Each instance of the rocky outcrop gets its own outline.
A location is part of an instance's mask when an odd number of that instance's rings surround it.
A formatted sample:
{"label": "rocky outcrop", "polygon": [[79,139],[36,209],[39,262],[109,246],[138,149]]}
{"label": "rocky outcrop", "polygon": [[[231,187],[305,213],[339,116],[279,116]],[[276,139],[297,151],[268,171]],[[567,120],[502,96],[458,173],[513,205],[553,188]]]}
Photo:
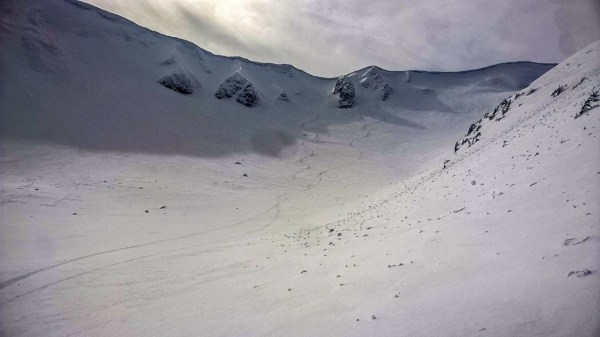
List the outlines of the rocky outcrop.
{"label": "rocky outcrop", "polygon": [[184,74],[180,73],[173,74],[167,75],[161,79],[157,82],[167,88],[186,95],[193,94],[195,87],[192,83],[192,80]]}
{"label": "rocky outcrop", "polygon": [[245,106],[250,107],[254,107],[258,106],[260,99],[258,94],[251,83],[250,83],[244,87],[238,94],[236,98],[236,102],[243,104]]}
{"label": "rocky outcrop", "polygon": [[596,90],[591,92],[589,96],[583,104],[583,105],[581,109],[574,117],[576,119],[587,113],[589,111],[599,106],[600,106],[599,101],[600,103],[600,95],[598,90]]}
{"label": "rocky outcrop", "polygon": [[226,79],[223,83],[221,83],[215,93],[215,97],[219,99],[228,99],[236,96],[235,101],[248,107],[256,107],[260,102],[260,98],[258,93],[251,82],[239,73],[235,73],[235,74]]}
{"label": "rocky outcrop", "polygon": [[380,96],[382,101],[385,101],[389,98],[393,91],[393,88],[389,85],[386,82],[381,89],[381,96]]}
{"label": "rocky outcrop", "polygon": [[386,101],[391,95],[393,91],[393,89],[390,85],[385,82],[381,74],[379,73],[378,68],[373,66],[366,71],[361,77],[360,82],[359,80],[361,86],[366,89],[370,88],[371,90],[379,92],[379,96],[382,101]]}
{"label": "rocky outcrop", "polygon": [[345,76],[340,76],[337,81],[333,93],[335,95],[339,95],[338,107],[345,109],[350,108],[354,105],[355,101],[354,102],[355,94],[355,89],[353,83]]}
{"label": "rocky outcrop", "polygon": [[481,119],[474,123],[470,125],[468,132],[460,140],[455,143],[454,150],[455,154],[461,147],[465,146],[469,147],[478,142],[481,136],[481,130],[484,125],[492,121],[498,122],[498,121],[502,120],[509,111],[513,102],[523,95],[523,93],[518,93],[506,99],[505,99],[491,112],[486,113]]}

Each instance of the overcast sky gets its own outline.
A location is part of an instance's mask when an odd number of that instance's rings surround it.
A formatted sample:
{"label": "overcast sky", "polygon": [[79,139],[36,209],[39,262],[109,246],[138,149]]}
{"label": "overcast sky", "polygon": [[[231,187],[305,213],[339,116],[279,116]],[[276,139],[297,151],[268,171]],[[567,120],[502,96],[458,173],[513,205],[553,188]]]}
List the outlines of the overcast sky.
{"label": "overcast sky", "polygon": [[216,54],[241,56],[256,61],[291,64],[315,75],[333,77],[371,65],[377,65],[390,70],[406,70],[411,69],[452,71],[471,69],[507,61],[528,60],[540,62],[558,62],[590,43],[600,38],[600,1],[596,0],[126,0],[84,0],[87,2],[125,17],[141,25],[168,35],[184,38]]}

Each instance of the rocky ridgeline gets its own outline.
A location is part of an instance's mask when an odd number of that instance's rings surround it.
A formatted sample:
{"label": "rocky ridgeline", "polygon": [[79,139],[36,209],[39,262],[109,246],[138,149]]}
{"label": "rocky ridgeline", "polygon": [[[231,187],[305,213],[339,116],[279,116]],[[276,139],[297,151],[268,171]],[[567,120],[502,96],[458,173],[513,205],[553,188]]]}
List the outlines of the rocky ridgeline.
{"label": "rocky ridgeline", "polygon": [[226,79],[223,83],[221,83],[215,93],[215,97],[219,99],[228,99],[235,96],[236,102],[248,107],[255,107],[260,103],[260,99],[258,93],[254,87],[254,85],[239,73],[235,73],[235,74]]}
{"label": "rocky ridgeline", "polygon": [[[529,96],[535,93],[537,89],[532,88],[527,91],[517,93],[510,97],[505,99],[491,112],[486,113],[481,119],[471,125],[465,136],[456,142],[454,148],[455,153],[465,146],[469,147],[478,142],[482,134],[481,131],[484,126],[489,123],[501,121],[511,109],[511,105],[522,96]],[[600,95],[598,90],[595,87],[589,94],[584,102],[581,103],[581,110],[573,117],[576,119],[586,114],[591,110],[600,106]],[[559,85],[551,94],[549,99],[556,99],[563,93],[570,88],[566,85]],[[588,80],[585,76],[578,83],[572,86],[571,90],[575,90],[584,82]]]}
{"label": "rocky ridgeline", "polygon": [[361,77],[360,82],[359,80],[361,86],[366,89],[370,89],[374,91],[378,91],[381,100],[385,101],[389,98],[393,91],[392,87],[389,84],[385,83],[380,73],[376,69],[375,67],[370,67]]}

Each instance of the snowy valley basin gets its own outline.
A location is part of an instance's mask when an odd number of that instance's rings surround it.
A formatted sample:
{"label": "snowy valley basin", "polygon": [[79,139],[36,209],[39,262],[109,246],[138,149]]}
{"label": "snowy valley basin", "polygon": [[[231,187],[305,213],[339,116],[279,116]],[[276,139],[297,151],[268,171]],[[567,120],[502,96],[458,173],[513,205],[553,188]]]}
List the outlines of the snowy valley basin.
{"label": "snowy valley basin", "polygon": [[0,6],[0,336],[596,336],[600,333],[599,136],[600,43],[594,43],[557,65],[517,61],[464,72],[391,71],[372,66],[335,78],[319,78],[289,65],[268,64],[213,54],[189,42],[150,31],[116,15],[77,1],[9,1]]}

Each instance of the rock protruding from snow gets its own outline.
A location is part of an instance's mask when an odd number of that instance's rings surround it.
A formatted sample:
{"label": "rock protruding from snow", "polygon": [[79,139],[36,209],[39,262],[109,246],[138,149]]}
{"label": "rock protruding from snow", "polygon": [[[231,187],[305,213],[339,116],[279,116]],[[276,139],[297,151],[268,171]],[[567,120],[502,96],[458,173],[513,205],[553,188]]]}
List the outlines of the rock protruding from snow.
{"label": "rock protruding from snow", "polygon": [[374,91],[378,91],[381,100],[385,101],[389,98],[393,91],[392,87],[384,81],[382,75],[378,72],[376,67],[370,67],[361,77],[360,82],[359,80],[361,86],[366,89],[370,88]]}
{"label": "rock protruding from snow", "polygon": [[455,154],[462,146],[466,145],[469,147],[478,142],[481,135],[481,130],[484,124],[490,123],[488,121],[493,121],[497,122],[503,119],[510,109],[512,103],[524,94],[522,93],[518,93],[506,99],[505,99],[491,112],[485,113],[482,119],[480,119],[469,127],[469,129],[465,136],[455,143],[454,150]]}
{"label": "rock protruding from snow", "polygon": [[338,107],[345,109],[350,108],[354,105],[355,101],[354,102],[355,94],[355,89],[353,83],[345,76],[340,76],[337,81],[333,92],[334,96],[339,94],[339,98]]}
{"label": "rock protruding from snow", "polygon": [[185,74],[175,73],[177,74],[173,74],[167,75],[158,81],[159,83],[167,88],[186,95],[192,94],[194,91],[194,85],[192,84],[192,80],[188,78]]}
{"label": "rock protruding from snow", "polygon": [[236,100],[239,103],[243,104],[244,106],[251,107],[256,107],[259,103],[260,99],[258,94],[254,87],[251,83],[248,83],[238,94]]}
{"label": "rock protruding from snow", "polygon": [[236,101],[248,107],[254,107],[258,105],[260,101],[259,95],[252,83],[239,73],[235,73],[235,74],[226,79],[223,83],[221,83],[215,93],[215,97],[219,99],[227,99],[236,96]]}
{"label": "rock protruding from snow", "polygon": [[282,92],[278,97],[279,100],[287,102],[289,101],[289,96],[286,94],[288,93]]}
{"label": "rock protruding from snow", "polygon": [[387,84],[388,83],[384,84],[381,90],[381,99],[382,101],[386,101],[389,98],[393,91],[393,88],[389,85]]}
{"label": "rock protruding from snow", "polygon": [[574,118],[578,118],[585,114],[589,111],[599,106],[598,102],[600,102],[600,95],[598,90],[596,90],[591,92],[589,96],[584,103],[581,109],[574,117]]}
{"label": "rock protruding from snow", "polygon": [[161,66],[168,66],[174,64],[176,64],[176,60],[172,57],[160,63]]}
{"label": "rock protruding from snow", "polygon": [[215,96],[219,99],[231,98],[246,86],[250,82],[244,77],[238,73],[235,74],[226,79],[223,83],[220,84],[216,92],[215,91]]}

